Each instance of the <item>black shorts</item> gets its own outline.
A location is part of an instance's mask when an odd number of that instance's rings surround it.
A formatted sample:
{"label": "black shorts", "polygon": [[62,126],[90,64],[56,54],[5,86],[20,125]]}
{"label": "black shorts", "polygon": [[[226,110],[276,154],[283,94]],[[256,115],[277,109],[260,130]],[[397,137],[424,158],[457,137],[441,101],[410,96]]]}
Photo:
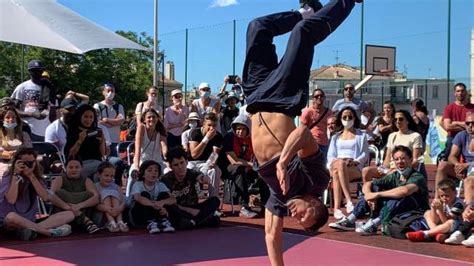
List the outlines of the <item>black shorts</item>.
{"label": "black shorts", "polygon": [[279,157],[274,158],[268,162],[260,166],[256,169],[261,177],[268,185],[270,189],[270,196],[265,206],[272,214],[282,217],[287,214],[286,202],[290,199],[298,196],[311,195],[318,197],[322,196],[325,189],[327,189],[330,178],[329,172],[326,167],[325,156],[319,149],[315,154],[305,158],[300,158],[296,156],[291,160],[287,168],[290,180],[290,189],[288,194],[284,196],[282,193],[276,173],[276,165],[279,161]]}

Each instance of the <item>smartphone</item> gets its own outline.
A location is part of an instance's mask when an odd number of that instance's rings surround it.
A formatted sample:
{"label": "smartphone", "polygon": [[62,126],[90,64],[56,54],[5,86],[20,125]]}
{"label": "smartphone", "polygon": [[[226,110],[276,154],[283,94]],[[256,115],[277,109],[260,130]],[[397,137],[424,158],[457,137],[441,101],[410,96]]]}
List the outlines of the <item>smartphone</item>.
{"label": "smartphone", "polygon": [[93,131],[89,131],[87,134],[87,138],[88,137],[96,136],[98,134],[98,130],[91,130]]}
{"label": "smartphone", "polygon": [[228,75],[229,79],[229,83],[231,84],[235,84],[236,82],[236,78],[239,76],[235,75]]}

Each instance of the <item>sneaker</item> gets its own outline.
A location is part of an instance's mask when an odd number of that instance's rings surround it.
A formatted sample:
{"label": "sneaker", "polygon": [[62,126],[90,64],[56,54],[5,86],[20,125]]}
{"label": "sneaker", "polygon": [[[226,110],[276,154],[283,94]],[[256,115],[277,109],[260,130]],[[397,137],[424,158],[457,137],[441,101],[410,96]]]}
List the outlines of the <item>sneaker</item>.
{"label": "sneaker", "polygon": [[248,208],[242,207],[239,214],[240,217],[249,218],[255,218],[258,214],[250,209]]}
{"label": "sneaker", "polygon": [[175,228],[173,227],[172,226],[169,220],[167,219],[162,219],[162,221],[161,221],[159,226],[161,231],[170,233],[175,232]]}
{"label": "sneaker", "polygon": [[319,0],[300,0],[300,8],[305,8],[305,5],[312,8],[314,12],[316,12],[323,7]]}
{"label": "sneaker", "polygon": [[435,240],[439,243],[444,244],[446,239],[448,238],[448,235],[447,234],[439,233],[435,235]]}
{"label": "sneaker", "polygon": [[468,247],[472,247],[470,248],[474,247],[474,235],[471,235],[469,238],[463,241],[462,242],[463,245]]}
{"label": "sneaker", "polygon": [[117,224],[120,231],[123,232],[129,232],[129,228],[126,223],[122,222],[124,221],[119,221]]}
{"label": "sneaker", "polygon": [[120,229],[117,224],[116,222],[112,221],[108,223],[107,223],[106,227],[109,231],[110,232],[119,232],[120,230]]}
{"label": "sneaker", "polygon": [[355,222],[351,221],[345,217],[344,218],[336,222],[332,223],[329,224],[329,227],[335,229],[346,231],[354,231],[355,229]]}
{"label": "sneaker", "polygon": [[352,202],[348,202],[346,205],[346,212],[350,214],[351,213],[353,212],[354,208],[354,206]]}
{"label": "sneaker", "polygon": [[16,231],[16,234],[19,239],[25,241],[29,241],[33,240],[37,238],[37,233],[34,231],[30,229],[21,229]]}
{"label": "sneaker", "polygon": [[377,225],[376,225],[370,220],[369,220],[360,227],[355,229],[355,231],[361,235],[365,236],[370,235],[375,235],[377,232]]}
{"label": "sneaker", "polygon": [[88,222],[90,223],[86,224],[86,229],[89,234],[92,234],[100,230],[100,228],[92,222]]}
{"label": "sneaker", "polygon": [[68,224],[64,224],[64,225],[51,229],[50,228],[51,237],[62,237],[70,235],[72,231],[71,228],[72,227]]}
{"label": "sneaker", "polygon": [[334,209],[334,215],[333,213],[334,218],[336,218],[338,220],[345,218],[345,216],[341,210],[339,209]]}
{"label": "sneaker", "polygon": [[458,245],[462,244],[462,240],[463,242],[465,239],[465,237],[459,230],[454,232],[445,240],[445,244]]}
{"label": "sneaker", "polygon": [[417,231],[413,232],[409,232],[405,234],[406,238],[411,241],[414,242],[422,242],[426,241],[425,235],[423,231]]}
{"label": "sneaker", "polygon": [[159,224],[154,221],[153,221],[148,224],[147,229],[148,229],[150,234],[156,234],[160,232],[160,230],[158,226],[158,225]]}

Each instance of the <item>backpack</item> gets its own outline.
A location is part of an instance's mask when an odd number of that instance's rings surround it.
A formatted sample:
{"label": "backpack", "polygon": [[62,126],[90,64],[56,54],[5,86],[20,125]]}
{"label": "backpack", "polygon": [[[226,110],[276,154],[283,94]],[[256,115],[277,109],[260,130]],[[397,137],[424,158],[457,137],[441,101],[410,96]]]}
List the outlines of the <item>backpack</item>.
{"label": "backpack", "polygon": [[394,238],[402,239],[406,239],[405,233],[422,230],[427,230],[428,226],[423,216],[423,213],[419,211],[408,211],[395,216],[388,222],[387,227],[387,234]]}
{"label": "backpack", "polygon": [[[102,117],[102,113],[104,109],[106,110],[107,118],[109,118],[108,116],[108,112],[106,107],[107,106],[99,102],[98,105],[98,107],[100,112],[100,116]],[[116,103],[115,102],[112,106],[113,109],[116,113],[115,119],[118,116],[119,112],[119,110],[120,104]]]}

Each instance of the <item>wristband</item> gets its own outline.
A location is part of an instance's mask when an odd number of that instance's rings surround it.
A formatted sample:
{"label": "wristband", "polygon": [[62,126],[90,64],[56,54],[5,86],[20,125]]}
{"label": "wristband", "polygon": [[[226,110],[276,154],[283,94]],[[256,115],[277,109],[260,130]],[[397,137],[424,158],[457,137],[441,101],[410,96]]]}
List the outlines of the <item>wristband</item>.
{"label": "wristband", "polygon": [[207,144],[209,141],[209,139],[206,135],[202,140],[203,143]]}

